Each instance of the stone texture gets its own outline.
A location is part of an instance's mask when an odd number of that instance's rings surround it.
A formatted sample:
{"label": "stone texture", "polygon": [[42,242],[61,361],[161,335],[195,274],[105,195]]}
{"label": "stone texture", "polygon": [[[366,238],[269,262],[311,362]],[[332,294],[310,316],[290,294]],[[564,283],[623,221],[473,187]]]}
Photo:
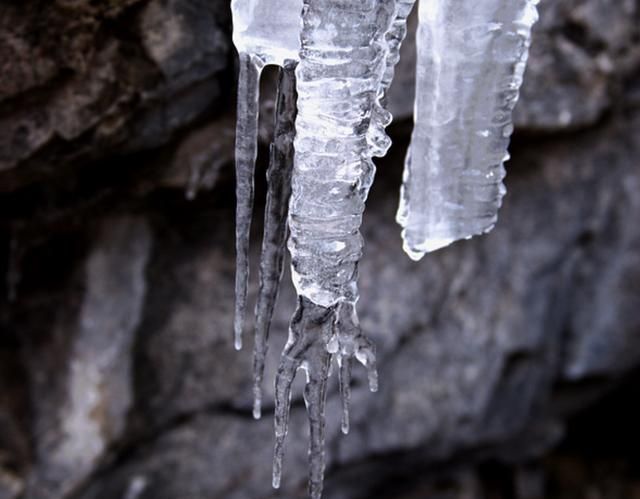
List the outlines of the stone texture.
{"label": "stone texture", "polygon": [[129,152],[163,144],[176,131],[190,124],[222,96],[220,74],[228,70],[229,50],[227,5],[222,1],[154,1],[124,0],[102,3],[59,0],[42,8],[39,1],[0,5],[0,54],[5,54],[0,114],[0,171],[9,170],[0,184],[5,192],[33,180],[58,174],[60,169],[121,152]]}
{"label": "stone texture", "polygon": [[[31,387],[33,430],[40,437],[36,440],[35,459],[24,498],[65,497],[78,486],[92,471],[110,443],[119,439],[125,431],[127,415],[133,401],[131,355],[135,332],[139,324],[147,286],[144,275],[151,242],[149,229],[144,220],[131,218],[105,219],[87,258],[80,284],[84,289],[72,310],[59,310],[54,321],[47,324],[53,341],[46,340],[30,347],[28,369]],[[57,347],[61,349],[54,363],[49,358]]]}
{"label": "stone texture", "polygon": [[[266,386],[264,420],[251,419],[250,351],[234,352],[231,339],[233,304],[233,58],[231,53],[228,2],[192,0],[36,1],[0,5],[0,470],[0,499],[110,499],[297,498],[305,496],[307,430],[298,379],[282,491],[270,489],[273,385]],[[632,441],[635,414],[626,404],[637,395],[629,383],[640,364],[640,167],[640,6],[636,0],[543,0],[508,169],[508,192],[497,228],[488,236],[458,243],[415,264],[402,253],[395,213],[412,100],[411,39],[407,43],[390,98],[398,122],[390,129],[395,145],[380,165],[365,217],[366,252],[360,271],[362,325],[378,345],[381,391],[368,393],[362,370],[355,368],[352,434],[340,436],[337,388],[333,382],[329,395],[327,497],[334,499],[493,498],[544,499],[583,497],[634,498],[638,488],[633,471],[610,460],[632,455],[633,445],[608,448],[605,461],[589,458],[594,434],[632,432],[606,441]],[[272,381],[295,298],[286,275],[274,322],[265,378]],[[612,389],[622,390],[608,417],[589,427],[590,407]],[[271,129],[274,75],[265,80],[261,137],[265,145]],[[264,205],[264,160],[260,164],[256,205]],[[255,223],[253,237],[256,263],[261,223]],[[249,299],[256,300],[255,278]]]}

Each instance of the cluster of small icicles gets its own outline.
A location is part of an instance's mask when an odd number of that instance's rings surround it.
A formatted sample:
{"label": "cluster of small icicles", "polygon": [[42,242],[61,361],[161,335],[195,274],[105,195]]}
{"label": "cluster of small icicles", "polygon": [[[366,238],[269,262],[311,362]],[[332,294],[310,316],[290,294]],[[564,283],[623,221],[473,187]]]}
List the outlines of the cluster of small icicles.
{"label": "cluster of small icicles", "polygon": [[[332,361],[336,360],[342,404],[342,431],[348,433],[351,368],[354,357],[367,368],[370,390],[378,390],[374,345],[362,334],[356,312],[358,263],[362,255],[363,242],[359,230],[368,192],[376,172],[372,158],[384,156],[391,144],[385,130],[393,118],[384,106],[414,0],[232,0],[235,44],[239,54],[238,110],[236,136],[237,207],[236,216],[237,270],[236,274],[235,347],[241,349],[249,274],[249,236],[253,205],[255,164],[257,153],[260,73],[267,64],[280,67],[274,131],[267,174],[268,187],[260,264],[254,351],[254,418],[261,416],[261,391],[270,326],[288,246],[293,280],[299,298],[275,380],[275,454],[272,485],[279,488],[289,416],[292,383],[298,368],[306,372],[305,402],[310,423],[310,497],[321,498],[324,469],[324,417],[328,378]],[[421,0],[418,9],[415,124],[406,160],[397,219],[401,226],[405,252],[414,260],[458,240],[487,232],[494,226],[505,189],[502,183],[509,139],[513,129],[511,118],[525,69],[532,26],[537,19],[536,0]]]}

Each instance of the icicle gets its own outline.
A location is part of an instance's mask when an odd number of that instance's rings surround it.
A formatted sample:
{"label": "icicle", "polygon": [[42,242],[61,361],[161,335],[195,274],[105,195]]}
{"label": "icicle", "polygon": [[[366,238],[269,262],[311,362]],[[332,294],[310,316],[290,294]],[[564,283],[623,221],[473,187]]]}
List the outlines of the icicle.
{"label": "icicle", "polygon": [[328,351],[336,356],[339,368],[339,383],[342,402],[342,418],[341,429],[346,435],[349,430],[350,385],[352,358],[356,358],[367,368],[370,391],[375,392],[378,388],[378,381],[375,358],[375,346],[362,334],[354,303],[344,302],[338,306],[333,336],[328,346]]}
{"label": "icicle", "polygon": [[[261,68],[269,63],[282,66],[276,112],[276,134],[271,148],[265,225],[260,266],[260,290],[256,307],[256,331],[254,351],[254,417],[261,417],[261,389],[270,323],[282,273],[285,238],[292,258],[292,278],[298,294],[298,306],[290,324],[289,338],[281,358],[276,380],[274,487],[280,486],[293,380],[298,369],[306,370],[307,382],[304,394],[311,434],[309,450],[311,498],[320,499],[324,470],[324,410],[332,357],[337,361],[342,408],[342,432],[349,432],[350,379],[354,357],[367,368],[371,392],[378,388],[374,346],[361,332],[356,310],[358,265],[364,245],[359,231],[365,204],[376,169],[371,157],[384,155],[391,144],[385,130],[392,117],[384,107],[386,93],[392,81],[413,0],[363,0],[355,3],[342,0],[232,0],[235,44],[240,54],[240,71],[237,137],[237,243],[236,305],[234,326],[236,348],[240,348],[248,285],[248,250],[257,141],[258,89]],[[536,19],[536,0],[501,1],[433,0],[420,2],[415,129],[406,162],[398,220],[403,227],[404,248],[413,259],[461,238],[487,231],[493,226],[503,193],[503,163],[512,128],[511,119],[527,57],[531,27]]]}
{"label": "icicle", "polygon": [[[362,254],[362,241],[359,231],[365,200],[375,172],[367,141],[368,128],[384,68],[384,48],[381,40],[388,28],[393,11],[391,2],[366,1],[349,4],[339,0],[305,1],[302,56],[297,69],[298,113],[296,123],[295,156],[289,219],[290,236],[288,246],[292,256],[293,280],[299,295],[306,297],[314,303],[328,307],[343,301],[355,302],[357,298],[357,263]],[[388,21],[381,26],[375,23],[381,19]]]}
{"label": "icicle", "polygon": [[236,250],[237,254],[235,292],[236,296],[234,326],[235,348],[239,350],[242,346],[242,333],[246,304],[249,274],[249,242],[254,193],[254,177],[255,163],[257,155],[259,100],[259,81],[263,63],[258,57],[245,53],[240,53],[240,71],[238,89],[236,140]]}
{"label": "icicle", "polygon": [[242,332],[246,307],[249,273],[248,251],[253,204],[255,163],[257,155],[258,121],[259,108],[258,104],[260,72],[265,65],[273,64],[282,66],[286,60],[297,60],[299,48],[300,13],[302,9],[301,0],[232,0],[231,4],[234,28],[233,33],[233,41],[239,53],[240,65],[240,73],[238,87],[238,105],[236,136],[236,246],[237,252],[235,293],[236,297],[234,324],[235,348],[239,350],[242,346]]}
{"label": "icicle", "polygon": [[331,356],[326,347],[331,336],[335,315],[334,307],[325,307],[315,304],[304,297],[299,297],[296,311],[291,321],[289,332],[289,338],[282,355],[276,379],[275,433],[276,437],[273,472],[273,488],[279,488],[281,479],[284,450],[284,443],[288,428],[291,394],[291,386],[297,370],[301,368],[305,370],[307,377],[307,383],[304,394],[305,404],[309,415],[310,433],[309,457],[310,469],[309,489],[312,499],[319,499],[321,495],[324,470],[324,416],[327,380]]}
{"label": "icicle", "polygon": [[344,434],[348,434],[350,429],[350,407],[351,389],[350,385],[351,381],[351,372],[352,362],[350,357],[337,356],[337,360],[339,368],[339,385],[342,405],[341,430]]}
{"label": "icicle", "polygon": [[296,62],[288,61],[280,71],[275,116],[275,134],[270,153],[270,162],[267,174],[268,187],[264,223],[264,231],[260,267],[260,289],[256,309],[256,323],[254,353],[254,403],[253,412],[254,418],[259,419],[261,415],[262,382],[268,342],[269,330],[283,269],[287,229],[286,224],[291,186],[291,174],[293,166],[293,141],[295,134],[296,101],[297,97],[295,86],[295,72]]}
{"label": "icicle", "polygon": [[397,218],[402,227],[405,251],[414,259],[419,259],[427,252],[441,248],[456,240],[487,232],[494,226],[505,190],[502,181],[505,174],[503,163],[507,158],[507,146],[513,129],[511,114],[517,100],[527,59],[532,24],[537,20],[536,0],[485,0],[481,2],[462,0],[422,1],[419,6],[419,26],[417,36],[417,62],[415,124],[411,145],[406,160],[400,207]]}
{"label": "icicle", "polygon": [[343,432],[348,430],[349,364],[354,356],[368,368],[372,391],[378,388],[373,347],[360,332],[355,310],[358,294],[356,279],[358,262],[362,254],[362,239],[359,231],[365,201],[376,170],[371,157],[377,146],[371,142],[371,129],[376,127],[384,133],[384,124],[378,122],[382,113],[376,113],[387,58],[386,35],[396,14],[395,3],[375,0],[346,3],[341,0],[304,1],[300,62],[296,71],[298,100],[292,192],[288,220],[290,235],[288,245],[292,258],[292,277],[300,299],[300,306],[293,319],[289,341],[282,358],[276,386],[276,448],[274,466],[274,487],[280,484],[283,444],[287,429],[291,381],[298,365],[308,369],[308,383],[305,395],[311,426],[310,462],[310,489],[312,498],[320,498],[323,463],[323,415],[329,355],[335,353],[340,364],[341,391],[343,398]]}

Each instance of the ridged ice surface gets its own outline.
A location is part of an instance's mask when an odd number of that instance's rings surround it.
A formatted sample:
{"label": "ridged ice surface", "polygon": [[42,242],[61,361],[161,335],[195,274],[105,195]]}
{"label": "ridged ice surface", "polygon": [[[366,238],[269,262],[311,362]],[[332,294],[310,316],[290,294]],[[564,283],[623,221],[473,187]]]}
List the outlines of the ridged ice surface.
{"label": "ridged ice surface", "polygon": [[402,226],[405,251],[414,259],[458,240],[489,231],[493,228],[505,189],[502,182],[505,173],[503,162],[508,159],[507,148],[513,128],[511,117],[518,96],[528,55],[531,28],[537,19],[536,0],[426,0],[419,3],[419,26],[417,36],[417,74],[416,79],[415,126],[405,166],[404,180],[397,219]]}
{"label": "ridged ice surface", "polygon": [[324,469],[324,411],[328,370],[331,357],[335,356],[340,367],[339,377],[343,402],[343,431],[348,431],[348,404],[351,363],[353,356],[368,368],[371,390],[377,390],[374,347],[361,333],[355,308],[358,297],[357,273],[363,242],[359,231],[366,199],[376,170],[371,158],[379,145],[372,142],[372,128],[383,129],[386,124],[379,123],[380,90],[387,65],[388,48],[386,36],[396,15],[395,2],[331,0],[305,0],[300,58],[296,72],[298,99],[291,196],[288,223],[290,234],[288,245],[292,260],[292,276],[299,298],[298,308],[291,324],[288,342],[282,356],[276,382],[276,448],[273,483],[277,488],[280,479],[290,400],[290,388],[297,369],[302,368],[307,372],[305,399],[310,425],[310,494],[313,499],[320,499]]}
{"label": "ridged ice surface", "polygon": [[407,19],[412,10],[416,0],[396,0],[395,11],[395,15],[390,28],[385,37],[387,52],[384,74],[381,83],[383,94],[387,91],[392,82],[394,76],[395,68],[400,59],[400,50],[407,33]]}
{"label": "ridged ice surface", "polygon": [[[365,201],[375,173],[367,138],[373,110],[386,62],[384,37],[394,13],[393,2],[323,0],[306,2],[302,40],[301,61],[297,68],[298,113],[296,124],[295,155],[289,218],[290,237],[288,246],[293,260],[293,278],[298,294],[319,305],[328,307],[345,300],[355,302],[357,298],[356,274],[358,261],[362,255],[362,239],[359,232]],[[381,11],[388,21],[380,26]]]}
{"label": "ridged ice surface", "polygon": [[395,67],[400,59],[400,49],[407,32],[407,19],[416,0],[396,0],[394,17],[390,27],[385,35],[384,40],[386,53],[384,69],[377,94],[377,98],[372,112],[373,116],[369,130],[368,139],[371,149],[371,155],[375,157],[381,157],[385,155],[391,144],[391,140],[386,134],[385,129],[392,121],[392,114],[385,109],[386,95],[394,77]]}

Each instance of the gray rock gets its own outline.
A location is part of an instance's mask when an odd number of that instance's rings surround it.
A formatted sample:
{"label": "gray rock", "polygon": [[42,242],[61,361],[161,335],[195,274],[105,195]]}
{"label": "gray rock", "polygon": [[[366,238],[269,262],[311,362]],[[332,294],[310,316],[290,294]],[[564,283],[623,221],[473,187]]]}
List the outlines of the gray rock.
{"label": "gray rock", "polygon": [[[377,342],[381,369],[381,392],[369,394],[361,370],[357,370],[351,435],[339,435],[336,386],[330,394],[328,456],[332,469],[347,469],[371,455],[419,451],[421,463],[437,463],[490,446],[493,454],[514,462],[539,458],[563,436],[564,415],[549,403],[559,382],[580,384],[594,375],[614,379],[640,363],[640,352],[634,339],[638,290],[632,286],[640,232],[635,223],[640,211],[634,191],[640,172],[628,159],[640,152],[628,139],[640,132],[640,119],[627,122],[624,136],[614,125],[573,138],[553,141],[541,150],[538,146],[520,147],[510,168],[509,194],[498,226],[491,235],[454,245],[416,265],[402,255],[393,216],[397,196],[389,175],[382,174],[369,206],[365,225],[366,253],[361,269],[361,324]],[[231,293],[233,253],[228,243],[232,228],[228,210],[198,210],[188,227],[166,216],[148,273],[150,290],[145,319],[139,333],[139,413],[158,430],[140,451],[117,463],[79,498],[120,497],[138,482],[148,484],[139,497],[170,498],[182,491],[188,497],[202,496],[247,498],[268,497],[271,432],[270,416],[260,423],[250,420],[248,353],[234,354],[229,339],[233,301]],[[283,497],[296,497],[304,482],[305,420],[298,406],[289,441],[296,457],[288,461]],[[273,330],[275,342],[270,355],[270,377],[285,335],[286,322],[294,303],[289,282],[285,282]],[[593,351],[598,362],[576,371],[577,353]],[[615,265],[601,265],[599,254],[616,255]],[[572,412],[593,400],[593,393],[582,395]],[[329,473],[329,487],[339,488],[339,471],[336,479]],[[238,472],[243,476],[242,486],[232,485]],[[200,231],[206,219],[216,230]],[[600,300],[592,300],[591,288],[597,287]],[[402,153],[398,149],[389,159],[391,165]]]}
{"label": "gray rock", "polygon": [[[222,87],[219,78],[227,71],[230,45],[225,29],[229,19],[227,4],[220,0],[206,2],[195,0],[142,2],[138,0],[118,0],[98,7],[87,1],[49,4],[41,11],[36,2],[27,2],[22,8],[3,3],[0,7],[0,53],[16,53],[18,57],[13,64],[6,63],[0,96],[5,102],[0,112],[0,172],[7,169],[6,182],[0,182],[2,190],[12,190],[34,176],[50,176],[51,169],[103,158],[118,152],[131,152],[164,144],[178,130],[192,123],[221,97]],[[30,33],[33,25],[40,22],[45,26],[40,43],[33,42]],[[61,36],[66,43],[55,45]],[[140,12],[135,8],[144,3],[145,7]],[[46,91],[40,91],[38,85],[46,85]]]}
{"label": "gray rock", "polygon": [[[110,499],[297,498],[305,496],[307,428],[298,378],[282,490],[271,491],[273,378],[294,304],[294,291],[286,275],[274,320],[266,374],[264,420],[251,420],[251,346],[238,354],[231,347],[233,300],[233,81],[228,2],[192,0],[122,0],[99,3],[82,0],[0,5],[0,239],[0,295],[0,341],[0,499]],[[527,78],[516,116],[518,126],[507,176],[508,195],[497,228],[488,236],[458,243],[415,264],[402,253],[398,227],[394,221],[408,127],[402,123],[412,108],[411,40],[407,45],[390,98],[398,123],[390,129],[396,144],[380,165],[363,224],[366,248],[360,271],[362,326],[378,345],[381,392],[369,394],[361,367],[354,369],[352,432],[340,436],[337,387],[331,383],[327,413],[327,498],[351,499],[492,497],[481,462],[498,459],[509,471],[516,499],[533,499],[546,484],[542,464],[577,415],[640,366],[639,315],[640,219],[639,10],[637,0],[544,0]],[[261,138],[266,145],[271,131],[273,73],[265,80]],[[251,300],[255,300],[260,222],[254,224]],[[264,157],[261,153],[256,204],[264,204]],[[584,495],[600,489],[585,478]]]}

